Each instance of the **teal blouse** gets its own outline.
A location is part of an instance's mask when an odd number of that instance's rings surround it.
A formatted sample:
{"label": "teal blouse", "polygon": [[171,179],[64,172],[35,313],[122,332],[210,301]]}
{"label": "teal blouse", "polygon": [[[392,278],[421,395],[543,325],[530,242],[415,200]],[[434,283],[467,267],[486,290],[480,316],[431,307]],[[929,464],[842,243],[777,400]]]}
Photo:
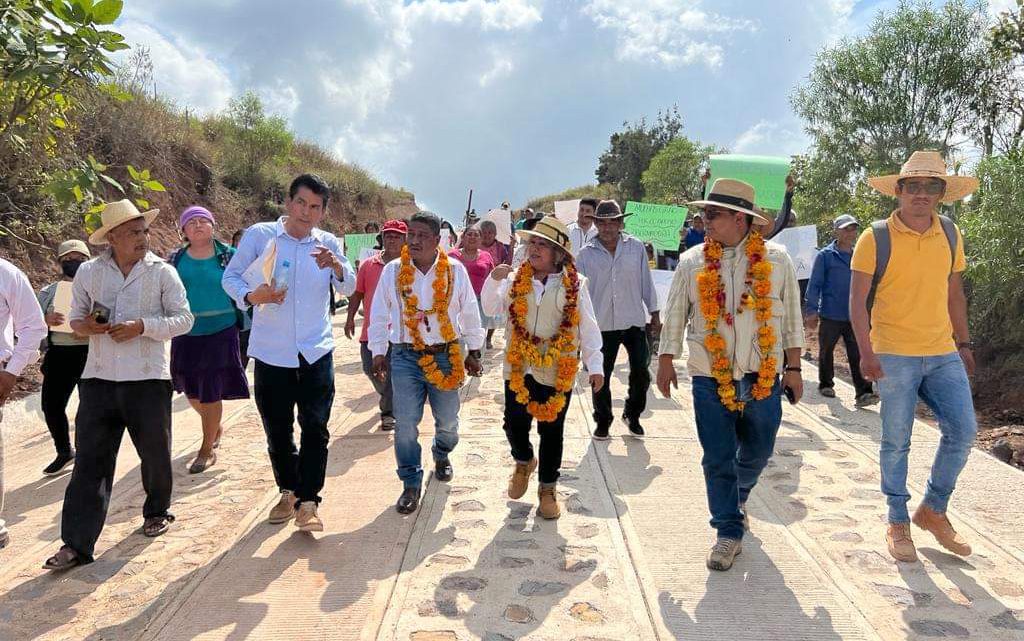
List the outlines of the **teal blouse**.
{"label": "teal blouse", "polygon": [[223,273],[217,254],[205,259],[194,259],[185,251],[180,257],[177,263],[177,270],[186,290],[188,301],[195,320],[190,336],[200,336],[213,334],[224,330],[236,323],[235,303],[225,292],[221,283]]}

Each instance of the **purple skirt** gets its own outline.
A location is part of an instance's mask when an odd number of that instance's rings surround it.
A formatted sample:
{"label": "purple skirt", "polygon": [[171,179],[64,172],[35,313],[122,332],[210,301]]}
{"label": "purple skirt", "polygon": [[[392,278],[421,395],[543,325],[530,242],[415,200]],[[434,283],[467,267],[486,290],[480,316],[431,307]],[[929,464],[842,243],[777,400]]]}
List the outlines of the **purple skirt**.
{"label": "purple skirt", "polygon": [[239,331],[235,325],[214,334],[199,336],[179,336],[172,339],[170,371],[174,390],[185,394],[187,398],[203,403],[249,398],[248,382],[239,356]]}

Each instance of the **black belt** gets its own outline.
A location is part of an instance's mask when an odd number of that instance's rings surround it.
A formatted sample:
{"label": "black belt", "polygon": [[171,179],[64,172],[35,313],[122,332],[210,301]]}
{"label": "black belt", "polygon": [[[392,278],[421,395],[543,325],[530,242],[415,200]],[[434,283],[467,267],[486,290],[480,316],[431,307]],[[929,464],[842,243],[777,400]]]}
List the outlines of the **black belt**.
{"label": "black belt", "polygon": [[422,350],[417,350],[412,343],[397,343],[396,346],[405,348],[419,353],[428,354],[435,354],[447,352],[451,343],[441,343],[430,345],[426,345]]}

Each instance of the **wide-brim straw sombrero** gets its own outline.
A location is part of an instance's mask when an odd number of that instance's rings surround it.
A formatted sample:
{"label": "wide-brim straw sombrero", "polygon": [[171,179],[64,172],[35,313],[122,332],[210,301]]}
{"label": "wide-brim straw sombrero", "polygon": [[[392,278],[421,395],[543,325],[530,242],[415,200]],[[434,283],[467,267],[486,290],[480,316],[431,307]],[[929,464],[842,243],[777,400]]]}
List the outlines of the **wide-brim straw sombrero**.
{"label": "wide-brim straw sombrero", "polygon": [[98,245],[107,244],[106,237],[109,231],[118,226],[135,219],[143,218],[149,225],[159,213],[160,209],[155,209],[144,212],[140,212],[130,200],[124,199],[119,201],[108,203],[101,213],[101,226],[89,236],[89,244]]}
{"label": "wide-brim straw sombrero", "polygon": [[685,203],[689,206],[704,208],[708,206],[716,206],[726,208],[753,216],[755,225],[762,226],[772,225],[773,221],[759,208],[755,204],[755,188],[747,183],[739,180],[726,178],[719,178],[714,182],[708,195],[705,199]]}
{"label": "wide-brim straw sombrero", "polygon": [[569,257],[572,258],[572,247],[567,226],[563,222],[553,215],[544,215],[536,224],[532,229],[528,229],[517,230],[516,235],[523,240],[527,240],[532,236],[541,238],[564,250]]}
{"label": "wide-brim straw sombrero", "polygon": [[946,164],[941,154],[936,151],[918,151],[913,153],[908,161],[903,165],[899,174],[871,177],[867,179],[868,184],[876,190],[888,196],[897,197],[897,185],[900,180],[914,177],[935,178],[943,180],[946,185],[945,193],[942,197],[942,202],[949,203],[960,200],[975,191],[979,185],[978,179],[974,177],[948,174]]}

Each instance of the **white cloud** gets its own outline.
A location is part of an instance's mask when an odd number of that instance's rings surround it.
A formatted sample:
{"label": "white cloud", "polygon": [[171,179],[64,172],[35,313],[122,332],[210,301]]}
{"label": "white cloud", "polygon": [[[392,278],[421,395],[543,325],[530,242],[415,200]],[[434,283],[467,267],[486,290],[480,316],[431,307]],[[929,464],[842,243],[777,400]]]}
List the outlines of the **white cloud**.
{"label": "white cloud", "polygon": [[809,141],[806,135],[797,128],[774,121],[761,120],[740,134],[731,147],[731,151],[735,153],[782,156],[789,156],[805,152],[808,146]]}
{"label": "white cloud", "polygon": [[408,20],[415,21],[424,21],[460,24],[471,18],[477,19],[484,30],[508,31],[525,28],[541,22],[542,14],[539,2],[527,0],[462,0],[454,2],[439,0],[417,0],[406,6],[403,11]]}
{"label": "white cloud", "polygon": [[591,17],[599,28],[618,31],[617,57],[622,60],[653,62],[672,68],[701,62],[711,68],[720,67],[723,61],[723,48],[715,42],[721,33],[756,30],[756,25],[748,20],[734,19],[702,10],[700,0],[590,0],[583,8],[583,13]]}
{"label": "white cloud", "polygon": [[158,93],[170,96],[183,105],[207,113],[223,109],[234,93],[231,81],[226,71],[202,49],[179,38],[168,38],[149,25],[136,22],[128,22],[118,27],[130,45],[148,47],[153,67],[153,75]]}
{"label": "white cloud", "polygon": [[988,8],[990,15],[997,16],[1002,13],[1012,11],[1016,8],[1016,0],[989,0],[988,4]]}
{"label": "white cloud", "polygon": [[486,87],[496,80],[502,77],[510,75],[514,69],[514,64],[508,59],[500,57],[496,57],[491,68],[480,77],[479,82],[479,87]]}

